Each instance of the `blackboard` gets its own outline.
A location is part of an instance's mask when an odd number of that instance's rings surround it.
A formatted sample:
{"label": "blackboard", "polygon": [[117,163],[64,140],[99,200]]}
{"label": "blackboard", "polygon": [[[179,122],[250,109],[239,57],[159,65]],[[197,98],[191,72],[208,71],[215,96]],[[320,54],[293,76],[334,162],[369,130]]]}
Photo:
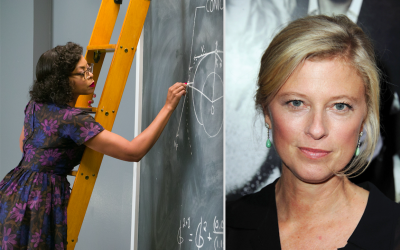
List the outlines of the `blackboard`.
{"label": "blackboard", "polygon": [[223,131],[223,7],[223,0],[152,0],[143,31],[144,38],[143,63],[142,130],[151,123],[165,103],[168,88],[178,81],[188,83],[188,93],[180,102],[160,138],[151,150],[140,162],[139,220],[138,231],[138,249],[223,249]]}

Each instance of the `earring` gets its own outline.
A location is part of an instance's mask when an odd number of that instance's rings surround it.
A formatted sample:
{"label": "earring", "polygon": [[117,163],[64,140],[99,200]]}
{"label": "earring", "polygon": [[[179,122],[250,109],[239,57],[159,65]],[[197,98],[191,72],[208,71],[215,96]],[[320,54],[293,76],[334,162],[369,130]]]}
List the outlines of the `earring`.
{"label": "earring", "polygon": [[360,152],[360,140],[363,134],[363,132],[361,132],[359,136],[357,147],[355,154],[355,156],[358,156]]}
{"label": "earring", "polygon": [[266,147],[269,148],[271,147],[271,142],[269,138],[269,132],[270,128],[268,123],[265,124],[265,125],[268,130],[268,138],[266,143]]}

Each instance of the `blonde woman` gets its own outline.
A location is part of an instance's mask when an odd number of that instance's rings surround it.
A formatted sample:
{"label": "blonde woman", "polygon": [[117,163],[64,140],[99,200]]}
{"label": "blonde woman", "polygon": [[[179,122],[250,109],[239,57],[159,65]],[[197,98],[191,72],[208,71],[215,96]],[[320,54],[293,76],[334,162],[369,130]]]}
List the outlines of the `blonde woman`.
{"label": "blonde woman", "polygon": [[[370,162],[379,133],[379,73],[375,63],[373,47],[362,30],[345,16],[329,17],[321,15],[299,19],[291,23],[275,37],[265,52],[261,60],[256,97],[256,106],[264,114],[266,127],[270,136],[266,143],[267,147],[274,146],[282,160],[282,174],[280,178],[257,193],[227,204],[226,218],[227,228],[226,249],[394,249],[398,245],[396,231],[400,216],[400,206],[386,198],[373,184],[367,183],[357,186],[350,181],[349,177],[361,174]],[[361,146],[359,141],[364,130],[367,137]]]}

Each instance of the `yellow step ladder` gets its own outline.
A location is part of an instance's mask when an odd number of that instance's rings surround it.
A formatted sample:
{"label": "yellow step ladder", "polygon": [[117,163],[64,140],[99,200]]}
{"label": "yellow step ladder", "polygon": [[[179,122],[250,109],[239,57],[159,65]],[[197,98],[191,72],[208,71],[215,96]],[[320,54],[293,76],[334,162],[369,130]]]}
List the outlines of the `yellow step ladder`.
{"label": "yellow step ladder", "polygon": [[[128,76],[150,3],[150,0],[130,0],[117,44],[109,44],[119,11],[121,0],[102,0],[98,14],[88,46],[85,57],[88,63],[94,63],[94,70],[93,74],[94,81],[97,82],[104,59],[107,52],[114,52],[112,60],[99,103],[97,108],[89,108],[91,112],[95,112],[95,120],[101,124],[104,128],[110,131],[113,126]],[[68,228],[67,232],[68,250],[73,250],[78,240],[78,236],[82,225],[103,157],[103,154],[99,153],[88,148],[85,149],[78,171],[73,171],[71,175],[76,176],[70,198],[67,211],[67,224]],[[94,97],[91,95],[79,97],[76,104],[76,108],[84,108],[88,109],[88,102]]]}

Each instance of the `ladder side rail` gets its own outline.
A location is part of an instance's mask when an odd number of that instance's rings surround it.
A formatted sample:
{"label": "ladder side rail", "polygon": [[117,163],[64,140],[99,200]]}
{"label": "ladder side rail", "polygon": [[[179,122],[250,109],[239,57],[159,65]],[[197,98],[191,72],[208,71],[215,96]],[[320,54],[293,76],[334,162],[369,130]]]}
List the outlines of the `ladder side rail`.
{"label": "ladder side rail", "polygon": [[[102,95],[99,102],[98,110],[104,109],[104,112],[97,112],[95,120],[103,121],[101,123],[105,129],[111,130],[115,119],[129,73],[137,47],[150,3],[148,0],[131,0],[128,7],[125,18],[111,64],[104,87]],[[114,119],[103,119],[99,117],[104,117],[106,111],[108,114],[108,118],[113,117]]]}
{"label": "ladder side rail", "polygon": [[[107,44],[110,42],[112,34],[118,15],[120,8],[120,4],[115,4],[113,0],[102,0],[91,36],[88,45],[98,45]],[[80,229],[76,230],[77,227],[70,220],[71,217],[79,216],[79,210],[70,209],[70,201],[67,210],[67,233],[68,249],[74,249],[77,241],[77,237],[79,233]],[[96,164],[101,164],[103,155],[96,152],[91,152],[87,148],[84,153],[84,157],[82,158],[81,165]],[[105,56],[105,53],[101,53],[99,60],[94,68],[93,77],[94,81],[97,82]],[[88,107],[88,101],[92,99],[92,95],[88,96],[80,96],[77,101],[76,107]],[[83,178],[87,177],[90,183],[96,180],[93,178],[98,175],[93,171],[91,178],[89,180],[89,175],[84,175],[83,171],[76,171],[75,183],[79,177]],[[85,56],[88,63],[94,63],[94,51],[87,50]],[[73,190],[77,188],[78,189],[87,188],[84,186],[82,187],[73,185]],[[93,159],[93,163],[86,163],[87,159]],[[71,197],[73,192],[72,190]]]}
{"label": "ladder side rail", "polygon": [[[95,166],[100,166],[104,155],[100,153],[89,148],[86,148],[77,174],[75,180],[73,188],[71,194],[67,210],[67,239],[68,243],[67,248],[69,250],[73,250],[75,247],[78,240],[78,236],[85,216],[86,210],[88,206],[91,194],[92,193],[99,169],[100,168]],[[89,194],[89,198],[82,198],[82,194],[84,195]]]}
{"label": "ladder side rail", "polygon": [[[98,45],[109,44],[118,15],[120,9],[120,5],[114,3],[114,0],[102,0],[99,10],[92,33],[88,45]],[[76,107],[88,107],[88,101],[92,100],[93,95],[80,95],[77,101]],[[101,53],[100,60],[95,64],[94,69],[94,81],[97,82],[100,71],[105,57],[105,53]],[[88,63],[94,63],[94,51],[87,50],[85,56]]]}
{"label": "ladder side rail", "polygon": [[114,0],[102,0],[100,7],[92,33],[91,37],[89,41],[89,45],[96,45],[109,44],[114,28],[118,15],[120,9],[120,5],[115,3]]}

